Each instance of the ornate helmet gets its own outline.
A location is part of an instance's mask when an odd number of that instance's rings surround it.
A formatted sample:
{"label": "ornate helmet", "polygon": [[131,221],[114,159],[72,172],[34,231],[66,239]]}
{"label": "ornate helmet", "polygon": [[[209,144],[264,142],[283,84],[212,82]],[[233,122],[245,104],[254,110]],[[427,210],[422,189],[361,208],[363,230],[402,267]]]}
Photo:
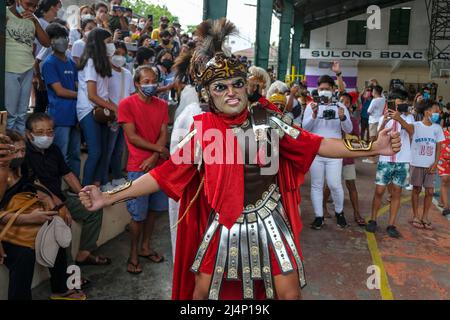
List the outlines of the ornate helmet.
{"label": "ornate helmet", "polygon": [[240,61],[230,54],[224,47],[224,42],[227,37],[238,32],[234,24],[224,18],[217,20],[208,20],[203,22],[198,26],[196,35],[200,37],[201,41],[195,50],[191,62],[191,73],[197,84],[206,89],[208,85],[214,81],[221,79],[226,79],[240,76],[247,79],[247,68],[246,64]]}

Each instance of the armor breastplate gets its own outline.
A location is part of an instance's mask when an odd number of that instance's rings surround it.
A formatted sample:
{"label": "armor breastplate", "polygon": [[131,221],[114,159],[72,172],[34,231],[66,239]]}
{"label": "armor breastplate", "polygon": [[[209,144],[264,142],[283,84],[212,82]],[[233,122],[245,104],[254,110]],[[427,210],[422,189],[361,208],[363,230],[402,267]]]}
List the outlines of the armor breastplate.
{"label": "armor breastplate", "polygon": [[[250,117],[241,127],[245,136],[250,138],[245,139],[245,145],[240,145],[242,153],[245,157],[244,170],[244,207],[250,204],[254,204],[261,199],[264,192],[269,190],[270,185],[276,183],[276,172],[272,175],[261,175],[261,167],[253,162],[252,161],[255,156],[254,152],[250,152],[249,143],[256,143],[252,125],[252,120]],[[257,145],[257,151],[261,148],[263,144],[267,144],[267,156],[271,157],[271,145],[266,141],[259,141]],[[266,110],[261,110],[265,114]],[[271,128],[267,129],[271,131]]]}

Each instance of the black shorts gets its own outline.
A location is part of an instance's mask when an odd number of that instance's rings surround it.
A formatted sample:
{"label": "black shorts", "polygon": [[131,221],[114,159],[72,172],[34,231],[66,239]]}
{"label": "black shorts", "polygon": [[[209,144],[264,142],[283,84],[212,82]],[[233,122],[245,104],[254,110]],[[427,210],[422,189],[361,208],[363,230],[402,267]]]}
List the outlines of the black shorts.
{"label": "black shorts", "polygon": [[369,127],[368,126],[369,124],[368,123],[369,119],[367,118],[361,118],[361,126]]}

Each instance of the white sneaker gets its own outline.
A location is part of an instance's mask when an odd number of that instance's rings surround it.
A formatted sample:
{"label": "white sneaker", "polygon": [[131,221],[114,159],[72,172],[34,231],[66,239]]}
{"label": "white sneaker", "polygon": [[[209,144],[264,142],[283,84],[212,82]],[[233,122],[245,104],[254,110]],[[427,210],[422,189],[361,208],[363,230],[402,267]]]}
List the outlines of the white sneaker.
{"label": "white sneaker", "polygon": [[375,164],[375,162],[373,160],[369,159],[363,159],[362,162],[365,163],[371,164]]}
{"label": "white sneaker", "polygon": [[119,186],[124,184],[128,181],[126,179],[122,178],[120,179],[113,179],[111,183],[112,183],[113,186]]}
{"label": "white sneaker", "polygon": [[405,189],[409,191],[412,191],[413,190],[413,186],[411,184],[409,185],[405,188]]}
{"label": "white sneaker", "polygon": [[114,185],[109,182],[107,184],[100,187],[101,191],[104,192],[112,191],[115,187]]}

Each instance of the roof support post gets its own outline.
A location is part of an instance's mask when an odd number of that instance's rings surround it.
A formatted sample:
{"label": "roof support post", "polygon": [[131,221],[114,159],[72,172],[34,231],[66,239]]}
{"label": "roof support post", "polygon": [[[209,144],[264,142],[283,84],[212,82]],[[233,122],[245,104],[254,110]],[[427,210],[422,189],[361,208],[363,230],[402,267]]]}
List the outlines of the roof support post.
{"label": "roof support post", "polygon": [[256,65],[262,68],[267,69],[269,64],[270,48],[270,36],[271,32],[272,16],[273,0],[257,0],[257,21],[256,32],[255,55],[255,65]]}

